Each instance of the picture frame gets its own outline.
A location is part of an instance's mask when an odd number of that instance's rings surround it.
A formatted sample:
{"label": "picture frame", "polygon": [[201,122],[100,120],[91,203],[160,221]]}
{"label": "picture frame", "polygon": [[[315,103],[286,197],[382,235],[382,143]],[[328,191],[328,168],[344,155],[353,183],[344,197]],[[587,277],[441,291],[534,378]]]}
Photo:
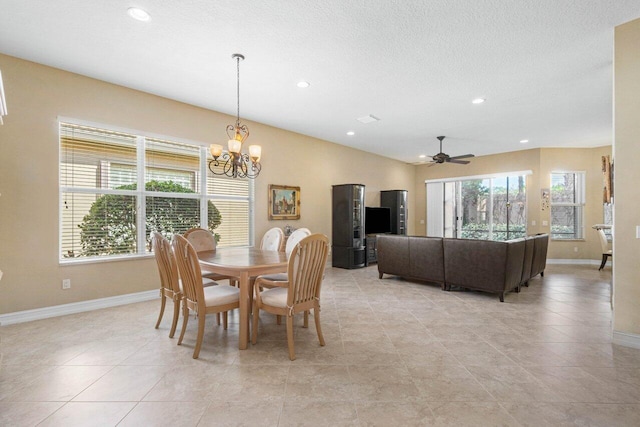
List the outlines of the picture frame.
{"label": "picture frame", "polygon": [[269,184],[269,195],[268,212],[269,220],[295,220],[300,219],[300,198],[301,194],[300,187],[283,185]]}
{"label": "picture frame", "polygon": [[612,203],[613,193],[613,165],[610,159],[610,156],[602,156],[602,169],[604,181],[603,190],[603,203],[608,204]]}
{"label": "picture frame", "polygon": [[550,209],[550,189],[548,188],[543,188],[545,189],[541,189],[541,211],[545,211]]}

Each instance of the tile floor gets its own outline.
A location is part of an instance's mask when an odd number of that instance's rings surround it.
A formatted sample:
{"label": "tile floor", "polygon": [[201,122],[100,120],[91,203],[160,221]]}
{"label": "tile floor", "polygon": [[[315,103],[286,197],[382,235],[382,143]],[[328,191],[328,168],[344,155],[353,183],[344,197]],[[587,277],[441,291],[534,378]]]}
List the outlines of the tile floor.
{"label": "tile floor", "polygon": [[640,426],[640,350],[611,345],[610,270],[599,272],[596,266],[548,266],[545,278],[536,278],[519,294],[508,294],[504,304],[495,295],[473,292],[443,292],[437,285],[404,281],[391,276],[379,281],[376,266],[357,270],[328,269],[322,295],[322,323],[327,346],[319,347],[314,328],[303,329],[299,320],[296,327],[297,361],[288,360],[285,327],[275,325],[275,317],[262,314],[259,341],[244,351],[237,350],[237,318],[232,318],[226,332],[209,320],[200,359],[192,359],[196,322],[191,321],[183,346],[168,338],[171,307],[158,330],[153,329],[160,302],[152,301],[0,328],[2,363],[0,374],[0,426],[295,426],[402,426],[425,425],[452,426]]}

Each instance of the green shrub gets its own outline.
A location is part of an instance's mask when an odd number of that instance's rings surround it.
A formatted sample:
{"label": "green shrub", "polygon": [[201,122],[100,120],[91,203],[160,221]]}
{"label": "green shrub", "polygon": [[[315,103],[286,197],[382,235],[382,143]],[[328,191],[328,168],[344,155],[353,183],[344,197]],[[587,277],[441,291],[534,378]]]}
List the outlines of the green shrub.
{"label": "green shrub", "polygon": [[[81,240],[82,252],[80,256],[96,256],[132,253],[136,253],[136,195],[109,195],[101,195],[92,205],[89,212],[78,226],[81,231]],[[199,215],[199,199],[165,197],[159,195],[154,197],[146,196],[146,226],[147,246],[151,231],[157,231],[167,237],[173,234],[182,233],[191,228],[200,226]],[[190,189],[172,181],[150,181],[145,184],[146,191],[157,192],[184,193],[195,193]],[[213,232],[220,224],[222,220],[220,213],[212,202],[208,200],[208,221],[207,228]],[[130,184],[117,187],[118,190],[136,190],[136,184]],[[216,240],[220,239],[219,234],[215,234]]]}

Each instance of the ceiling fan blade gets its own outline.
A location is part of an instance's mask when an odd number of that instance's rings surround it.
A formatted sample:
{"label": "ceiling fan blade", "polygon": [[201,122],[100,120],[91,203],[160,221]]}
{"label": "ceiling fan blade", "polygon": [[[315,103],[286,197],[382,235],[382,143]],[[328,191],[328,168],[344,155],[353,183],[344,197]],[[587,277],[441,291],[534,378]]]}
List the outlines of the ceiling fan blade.
{"label": "ceiling fan blade", "polygon": [[454,158],[450,158],[446,161],[450,163],[463,164],[469,164],[470,162],[471,161],[463,160],[459,160]]}
{"label": "ceiling fan blade", "polygon": [[464,154],[466,155],[462,155],[450,157],[450,159],[460,159],[465,158],[476,157],[472,154]]}
{"label": "ceiling fan blade", "polygon": [[429,161],[428,167],[431,167],[439,163],[436,162],[434,161],[430,162]]}

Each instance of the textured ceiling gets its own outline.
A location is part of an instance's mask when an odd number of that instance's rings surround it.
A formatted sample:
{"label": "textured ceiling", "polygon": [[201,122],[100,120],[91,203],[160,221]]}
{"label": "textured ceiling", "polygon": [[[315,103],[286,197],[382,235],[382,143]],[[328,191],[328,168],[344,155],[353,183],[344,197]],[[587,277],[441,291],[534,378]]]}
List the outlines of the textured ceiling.
{"label": "textured ceiling", "polygon": [[[188,1],[154,0],[116,1],[93,0],[0,0],[0,52],[199,106],[235,115],[235,64],[230,54],[240,52],[248,58],[241,65],[241,118],[259,122],[412,163],[422,154],[432,155],[438,151],[437,135],[447,135],[443,150],[453,156],[469,152],[481,155],[539,147],[588,147],[612,143],[612,77],[613,27],[640,16],[640,0],[324,0],[320,2],[245,0],[192,0]],[[138,6],[148,11],[152,19],[145,23],[133,20],[126,13],[129,6]],[[365,125],[355,119],[371,114],[381,120]],[[305,90],[295,86],[300,79],[312,84]],[[472,98],[487,98],[484,104],[472,105]],[[260,134],[252,133],[251,140],[259,143]]]}

